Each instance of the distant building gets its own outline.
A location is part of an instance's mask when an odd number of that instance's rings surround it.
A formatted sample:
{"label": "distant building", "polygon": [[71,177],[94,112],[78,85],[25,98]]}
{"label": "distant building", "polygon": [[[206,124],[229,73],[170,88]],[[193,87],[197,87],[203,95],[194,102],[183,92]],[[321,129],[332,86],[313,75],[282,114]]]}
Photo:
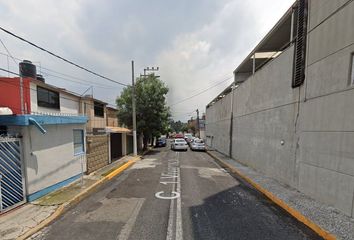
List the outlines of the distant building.
{"label": "distant building", "polygon": [[[204,113],[201,118],[199,120],[199,128],[198,125],[198,120],[193,118],[192,116],[190,120],[188,120],[187,125],[191,132],[192,133],[196,136],[202,139],[206,138],[205,137],[205,120],[206,116]],[[190,130],[193,129],[194,131]]]}

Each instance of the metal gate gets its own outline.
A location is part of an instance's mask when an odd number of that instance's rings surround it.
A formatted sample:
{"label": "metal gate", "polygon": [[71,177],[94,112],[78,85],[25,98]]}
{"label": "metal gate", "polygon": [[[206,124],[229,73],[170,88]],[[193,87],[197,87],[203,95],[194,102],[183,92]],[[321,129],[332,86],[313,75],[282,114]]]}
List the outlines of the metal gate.
{"label": "metal gate", "polygon": [[120,133],[111,133],[111,152],[111,158],[113,162],[121,157],[122,157],[122,134]]}
{"label": "metal gate", "polygon": [[21,148],[20,139],[16,138],[4,138],[0,137],[0,213],[11,209],[25,202],[25,194],[24,185],[23,170],[21,162]]}

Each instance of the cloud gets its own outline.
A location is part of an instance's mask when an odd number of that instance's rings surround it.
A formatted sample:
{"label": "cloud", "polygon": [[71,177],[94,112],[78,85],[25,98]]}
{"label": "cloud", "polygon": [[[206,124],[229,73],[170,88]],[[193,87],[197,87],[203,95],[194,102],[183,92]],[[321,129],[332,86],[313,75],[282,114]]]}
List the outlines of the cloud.
{"label": "cloud", "polygon": [[[170,92],[168,100],[169,104],[174,104],[180,100],[192,95],[205,88],[232,76],[232,72],[258,42],[265,35],[292,3],[294,1],[274,1],[271,6],[268,2],[260,1],[229,1],[215,14],[214,19],[207,24],[202,25],[199,30],[180,34],[176,36],[171,46],[158,55],[156,62],[161,64],[161,72],[170,88]],[[227,86],[232,82],[232,78],[228,81],[225,81],[213,89],[187,101],[172,106],[172,110],[176,113],[177,118],[185,119],[190,116],[181,114],[184,112],[188,113],[198,108],[204,111],[206,104],[210,101]]]}
{"label": "cloud", "polygon": [[[293,0],[275,0],[271,2],[262,0],[243,1],[239,0],[183,0],[177,1],[155,0],[150,1],[110,0],[99,1],[91,0],[74,0],[48,1],[28,0],[9,1],[0,0],[0,18],[2,26],[56,53],[121,82],[130,83],[131,73],[130,60],[136,60],[136,75],[143,72],[144,67],[159,66],[161,78],[169,87],[168,104],[174,103],[227,78],[250,51],[271,28],[291,4]],[[112,103],[123,87],[103,80],[77,69],[1,32],[0,37],[14,56],[35,61],[39,65],[95,82],[99,85],[110,85],[112,89],[94,88],[95,97]],[[175,115],[180,114],[177,118],[185,120],[189,115],[181,113],[190,112],[198,108],[203,112],[205,105],[229,84],[232,80],[226,81],[209,91],[190,100],[171,107]],[[84,92],[91,84],[81,85],[47,76],[47,82],[80,93]],[[7,59],[0,56],[1,67],[7,66]],[[15,63],[10,63],[11,70],[17,70]]]}

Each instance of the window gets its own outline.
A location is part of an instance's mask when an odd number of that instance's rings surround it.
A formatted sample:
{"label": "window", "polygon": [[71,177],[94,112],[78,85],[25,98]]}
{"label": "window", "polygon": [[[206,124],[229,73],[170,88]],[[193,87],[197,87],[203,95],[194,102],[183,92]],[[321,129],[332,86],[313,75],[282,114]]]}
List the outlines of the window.
{"label": "window", "polygon": [[94,102],[94,116],[99,117],[104,117],[104,104],[98,102]]}
{"label": "window", "polygon": [[53,91],[37,86],[37,102],[38,106],[43,107],[56,109],[60,109],[60,105],[59,94],[58,92]]}
{"label": "window", "polygon": [[354,85],[354,52],[351,56],[351,71],[350,74],[351,72],[350,78],[351,76],[350,80],[351,78],[351,85]]}
{"label": "window", "polygon": [[73,132],[73,137],[74,151],[74,155],[78,155],[84,153],[84,131],[80,129],[74,129]]}

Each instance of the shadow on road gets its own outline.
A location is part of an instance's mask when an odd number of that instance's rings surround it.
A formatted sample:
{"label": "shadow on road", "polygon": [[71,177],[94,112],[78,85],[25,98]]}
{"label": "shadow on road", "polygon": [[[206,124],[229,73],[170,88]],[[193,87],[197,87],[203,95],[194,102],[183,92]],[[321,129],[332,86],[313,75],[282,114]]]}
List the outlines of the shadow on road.
{"label": "shadow on road", "polygon": [[194,239],[286,239],[322,239],[309,228],[292,217],[286,212],[278,207],[263,196],[262,194],[246,185],[245,183],[241,183],[240,185],[233,187],[204,199],[203,204],[190,207],[189,212],[193,230]]}

